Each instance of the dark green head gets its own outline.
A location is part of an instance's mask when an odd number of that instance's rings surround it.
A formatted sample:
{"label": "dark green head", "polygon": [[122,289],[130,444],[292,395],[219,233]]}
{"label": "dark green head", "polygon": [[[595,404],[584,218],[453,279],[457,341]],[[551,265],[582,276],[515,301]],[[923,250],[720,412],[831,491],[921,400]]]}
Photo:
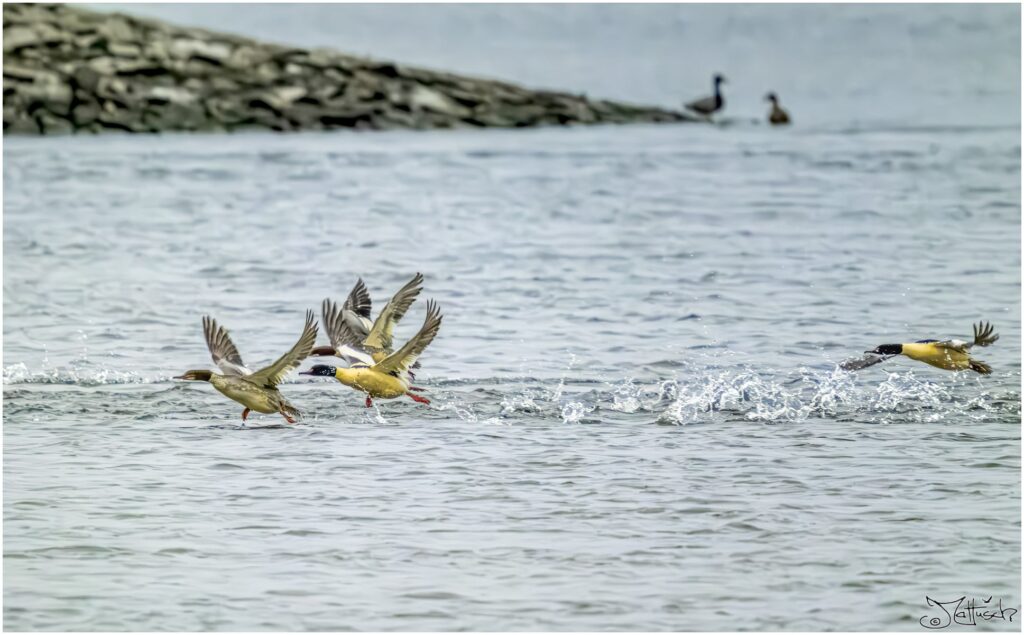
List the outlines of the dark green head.
{"label": "dark green head", "polygon": [[902,344],[885,344],[877,347],[873,350],[867,351],[864,352],[880,355],[898,355],[902,354]]}
{"label": "dark green head", "polygon": [[179,376],[173,378],[178,379],[196,381],[210,381],[213,372],[206,370],[190,370]]}
{"label": "dark green head", "polygon": [[300,372],[299,375],[323,376],[334,377],[336,372],[336,368],[328,365],[319,364],[313,366],[307,371]]}

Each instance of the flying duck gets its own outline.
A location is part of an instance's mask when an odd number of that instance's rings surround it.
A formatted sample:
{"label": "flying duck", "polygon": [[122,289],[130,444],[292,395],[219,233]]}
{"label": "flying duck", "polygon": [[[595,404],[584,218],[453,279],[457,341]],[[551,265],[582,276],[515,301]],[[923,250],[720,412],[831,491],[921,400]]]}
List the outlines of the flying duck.
{"label": "flying duck", "polygon": [[785,125],[790,123],[790,118],[787,112],[779,106],[778,99],[775,93],[771,92],[766,95],[765,100],[771,103],[772,107],[768,119],[771,125]]}
{"label": "flying duck", "polygon": [[295,368],[309,355],[317,336],[317,325],[312,311],[307,311],[305,326],[299,339],[290,350],[273,363],[255,372],[246,367],[237,349],[229,337],[228,332],[209,316],[203,316],[203,328],[207,344],[215,364],[222,370],[223,374],[217,374],[207,370],[190,370],[174,379],[210,382],[220,393],[245,406],[241,416],[243,423],[251,411],[268,414],[279,413],[291,424],[302,414],[278,391],[277,386],[289,372]]}
{"label": "flying duck", "polygon": [[724,107],[725,101],[720,92],[720,84],[727,82],[722,75],[718,74],[713,76],[714,94],[685,104],[685,108],[703,116],[707,117]]}
{"label": "flying duck", "polygon": [[910,358],[942,369],[955,371],[972,370],[981,374],[989,374],[993,371],[989,365],[970,356],[970,349],[975,346],[986,347],[997,341],[999,336],[993,333],[993,328],[988,322],[981,322],[973,326],[974,336],[973,343],[954,339],[946,340],[926,339],[910,343],[881,345],[870,351],[865,351],[866,355],[862,358],[844,361],[840,366],[843,370],[859,370],[876,364],[898,355],[903,355]]}
{"label": "flying duck", "polygon": [[372,303],[364,282],[359,278],[340,310],[334,301],[325,298],[322,305],[323,322],[331,344],[314,348],[311,352],[311,356],[335,356],[343,358],[350,364],[357,363],[372,365],[383,360],[393,352],[393,330],[421,292],[424,279],[423,275],[418,273],[395,294],[380,313],[375,321],[370,320]]}
{"label": "flying duck", "polygon": [[442,316],[436,303],[428,300],[426,317],[420,331],[399,349],[382,360],[372,364],[356,361],[348,369],[319,364],[299,373],[303,375],[333,377],[343,384],[367,394],[365,404],[367,408],[372,407],[372,398],[385,399],[393,399],[406,395],[420,403],[429,404],[430,400],[412,392],[409,369],[413,366],[419,356],[433,340],[441,326]]}

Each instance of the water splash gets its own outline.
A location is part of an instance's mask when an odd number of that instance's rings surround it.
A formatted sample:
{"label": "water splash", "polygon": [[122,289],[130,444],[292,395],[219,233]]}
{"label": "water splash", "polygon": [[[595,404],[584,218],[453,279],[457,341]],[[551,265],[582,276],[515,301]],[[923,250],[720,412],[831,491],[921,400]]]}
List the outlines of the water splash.
{"label": "water splash", "polygon": [[32,372],[25,363],[6,364],[3,369],[3,385],[30,384],[59,384],[84,386],[88,387],[106,385],[129,384],[147,384],[165,381],[170,378],[147,378],[134,371],[121,371],[108,368],[95,366],[86,360],[74,360],[67,366],[47,368]]}
{"label": "water splash", "polygon": [[[536,382],[524,377],[513,380],[439,380],[436,387],[444,391],[434,397],[434,411],[450,413],[459,420],[470,424],[507,425],[529,420],[578,424],[600,411],[636,416],[639,421],[673,425],[712,423],[723,418],[763,423],[798,423],[812,418],[855,420],[876,423],[916,422],[931,423],[955,418],[976,421],[992,416],[1020,415],[1020,396],[1016,393],[1001,395],[990,393],[983,381],[973,376],[906,371],[867,375],[831,370],[801,368],[786,372],[775,369],[757,371],[750,366],[728,369],[711,369],[684,363],[673,377],[645,383],[630,377],[599,382],[567,382],[573,359],[558,382]],[[83,360],[73,360],[69,365],[32,371],[24,362],[3,367],[4,386],[41,384],[84,386],[159,384],[171,381],[171,377],[146,377],[134,371],[121,371]],[[388,423],[381,411],[372,410],[364,415],[377,423]],[[484,384],[488,387],[472,392],[462,392],[461,387]],[[298,382],[294,376],[284,383]]]}
{"label": "water splash", "polygon": [[964,388],[977,380],[951,375],[940,380],[916,377],[912,371],[889,373],[882,382],[835,369],[827,372],[800,368],[795,379],[785,380],[786,375],[781,373],[770,378],[746,369],[709,374],[679,386],[677,398],[658,416],[658,422],[679,425],[706,422],[713,413],[733,414],[748,420],[769,423],[799,422],[814,418],[856,417],[881,423],[900,422],[937,422],[952,417],[982,418],[996,412],[1005,412],[988,392],[964,396]]}
{"label": "water splash", "polygon": [[586,415],[596,410],[596,406],[590,406],[578,401],[572,401],[563,406],[561,412],[562,422],[568,424],[577,424],[581,422]]}

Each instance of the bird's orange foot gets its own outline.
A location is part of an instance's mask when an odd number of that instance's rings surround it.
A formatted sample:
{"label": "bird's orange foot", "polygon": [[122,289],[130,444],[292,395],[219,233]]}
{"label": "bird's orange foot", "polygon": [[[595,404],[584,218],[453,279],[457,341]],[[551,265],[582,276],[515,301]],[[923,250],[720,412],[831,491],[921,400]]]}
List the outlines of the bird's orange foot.
{"label": "bird's orange foot", "polygon": [[286,420],[289,424],[295,424],[296,420],[291,417],[287,414],[283,412],[281,412],[282,415]]}
{"label": "bird's orange foot", "polygon": [[431,403],[429,399],[415,394],[407,393],[407,397],[408,396],[415,401],[420,403],[429,404]]}
{"label": "bird's orange foot", "polygon": [[243,422],[246,421],[247,417],[251,411],[249,408],[245,408],[242,413],[241,418]]}
{"label": "bird's orange foot", "polygon": [[372,407],[372,401],[371,397],[368,396],[366,399],[365,404],[366,408],[368,408]]}

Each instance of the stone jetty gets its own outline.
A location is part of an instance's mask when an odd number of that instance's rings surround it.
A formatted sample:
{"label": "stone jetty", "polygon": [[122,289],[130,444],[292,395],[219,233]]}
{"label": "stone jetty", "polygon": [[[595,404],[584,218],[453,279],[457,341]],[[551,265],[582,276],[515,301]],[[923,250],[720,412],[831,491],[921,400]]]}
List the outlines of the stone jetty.
{"label": "stone jetty", "polygon": [[250,39],[118,14],[99,13],[61,4],[3,4],[3,134],[46,134],[126,132],[269,130],[288,131],[348,128],[381,130],[483,127],[526,127],[554,125],[689,121],[681,112],[588,98],[578,94],[528,89],[508,83],[410,67],[403,64],[366,59],[324,49],[305,49],[262,43]]}

